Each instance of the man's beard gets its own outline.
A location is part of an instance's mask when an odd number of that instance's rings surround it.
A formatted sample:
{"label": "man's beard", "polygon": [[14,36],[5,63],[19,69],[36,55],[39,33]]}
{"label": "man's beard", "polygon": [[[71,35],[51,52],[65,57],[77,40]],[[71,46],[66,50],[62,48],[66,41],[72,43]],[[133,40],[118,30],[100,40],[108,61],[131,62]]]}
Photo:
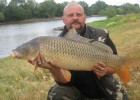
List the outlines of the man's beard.
{"label": "man's beard", "polygon": [[79,21],[77,20],[75,20],[71,23],[70,28],[74,28],[72,26],[72,24],[76,24],[75,23],[80,25],[80,28],[75,30],[78,32],[76,33],[80,34],[81,30],[82,32],[83,27]]}

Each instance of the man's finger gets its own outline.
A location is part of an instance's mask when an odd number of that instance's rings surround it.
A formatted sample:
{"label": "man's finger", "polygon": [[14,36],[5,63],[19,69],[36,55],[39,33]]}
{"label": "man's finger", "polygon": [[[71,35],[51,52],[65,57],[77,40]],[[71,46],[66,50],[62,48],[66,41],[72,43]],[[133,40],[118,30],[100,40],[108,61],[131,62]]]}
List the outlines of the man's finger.
{"label": "man's finger", "polygon": [[105,63],[101,62],[99,62],[98,65],[105,68],[107,65]]}
{"label": "man's finger", "polygon": [[99,78],[104,76],[105,74],[106,73],[101,73],[97,71],[95,71],[96,74]]}
{"label": "man's finger", "polygon": [[41,55],[39,54],[36,59],[38,65],[39,64],[40,66],[41,62]]}

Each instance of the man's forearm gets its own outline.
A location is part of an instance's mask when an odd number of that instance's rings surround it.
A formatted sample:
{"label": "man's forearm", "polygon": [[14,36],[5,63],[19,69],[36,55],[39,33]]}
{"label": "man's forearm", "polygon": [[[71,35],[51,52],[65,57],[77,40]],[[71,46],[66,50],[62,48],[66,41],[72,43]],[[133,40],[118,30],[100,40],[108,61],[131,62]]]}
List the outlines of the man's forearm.
{"label": "man's forearm", "polygon": [[64,70],[59,68],[53,68],[53,67],[50,69],[49,70],[52,74],[56,82],[57,81],[59,83],[65,84],[66,83],[70,81],[71,75],[69,71],[68,70]]}

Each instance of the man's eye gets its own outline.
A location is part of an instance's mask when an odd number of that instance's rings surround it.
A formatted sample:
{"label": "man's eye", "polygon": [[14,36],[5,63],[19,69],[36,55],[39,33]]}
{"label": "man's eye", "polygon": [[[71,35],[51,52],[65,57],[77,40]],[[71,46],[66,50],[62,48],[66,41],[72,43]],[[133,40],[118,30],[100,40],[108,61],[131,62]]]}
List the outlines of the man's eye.
{"label": "man's eye", "polygon": [[68,15],[68,17],[73,17],[73,14],[69,14],[71,15]]}
{"label": "man's eye", "polygon": [[68,17],[74,17],[75,16],[80,17],[84,14],[75,13],[77,14],[69,14]]}
{"label": "man's eye", "polygon": [[77,14],[78,17],[82,16],[82,14]]}

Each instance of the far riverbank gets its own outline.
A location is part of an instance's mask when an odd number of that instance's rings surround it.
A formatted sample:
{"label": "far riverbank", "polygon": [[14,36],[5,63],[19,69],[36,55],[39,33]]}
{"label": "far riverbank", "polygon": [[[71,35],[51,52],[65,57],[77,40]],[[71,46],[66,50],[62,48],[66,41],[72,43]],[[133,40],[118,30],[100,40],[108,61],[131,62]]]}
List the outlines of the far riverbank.
{"label": "far riverbank", "polygon": [[47,21],[56,20],[61,20],[61,17],[58,17],[54,18],[44,18],[40,19],[36,18],[27,19],[16,21],[11,21],[5,22],[1,22],[0,25],[11,24],[20,23],[24,23],[37,22]]}
{"label": "far riverbank", "polygon": [[[21,20],[14,21],[0,22],[0,25],[13,24],[17,23],[15,24],[20,23],[24,23],[37,22],[50,21],[61,20],[63,18],[59,17],[56,17],[52,18],[40,18],[42,19],[38,18],[33,18]],[[103,17],[100,15],[95,15],[91,16],[87,16],[87,18],[92,17]]]}

